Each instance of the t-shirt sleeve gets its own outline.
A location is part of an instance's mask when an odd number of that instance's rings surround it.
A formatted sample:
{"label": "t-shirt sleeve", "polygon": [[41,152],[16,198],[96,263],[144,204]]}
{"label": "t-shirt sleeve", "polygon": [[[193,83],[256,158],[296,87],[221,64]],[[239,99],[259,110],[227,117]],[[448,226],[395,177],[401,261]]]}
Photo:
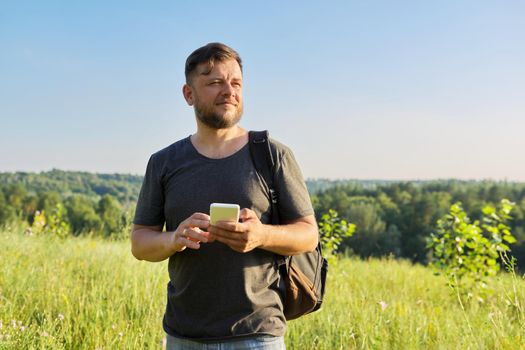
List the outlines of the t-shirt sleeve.
{"label": "t-shirt sleeve", "polygon": [[276,172],[275,185],[278,196],[278,204],[280,220],[287,221],[293,220],[310,215],[314,214],[309,194],[300,168],[291,150],[286,147],[277,164]]}
{"label": "t-shirt sleeve", "polygon": [[133,223],[139,225],[153,226],[160,225],[164,225],[165,221],[164,210],[164,197],[163,188],[160,179],[160,172],[153,156],[151,156],[148,162],[142,186],[140,192],[137,204]]}

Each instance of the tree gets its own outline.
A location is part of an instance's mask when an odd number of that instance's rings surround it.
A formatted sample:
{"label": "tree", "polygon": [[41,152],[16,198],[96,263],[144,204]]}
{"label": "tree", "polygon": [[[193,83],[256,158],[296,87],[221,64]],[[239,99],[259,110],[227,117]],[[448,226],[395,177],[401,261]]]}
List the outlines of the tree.
{"label": "tree", "polygon": [[99,201],[97,207],[97,212],[102,222],[102,228],[104,235],[109,236],[112,234],[117,232],[122,229],[123,217],[123,211],[121,206],[117,200],[113,196],[108,194],[103,196]]}
{"label": "tree", "polygon": [[348,216],[356,226],[356,232],[352,237],[346,240],[344,245],[351,248],[355,253],[362,257],[379,256],[389,250],[385,245],[385,237],[386,225],[380,215],[377,205],[373,204],[369,201],[353,203],[348,212]]}
{"label": "tree", "polygon": [[21,214],[23,210],[24,199],[27,195],[27,191],[24,186],[20,183],[16,183],[11,185],[7,187],[5,191],[5,195],[10,205],[14,209],[17,214]]}
{"label": "tree", "polygon": [[61,203],[62,199],[59,193],[55,191],[45,191],[40,194],[38,202],[38,209],[41,211],[50,211],[54,208],[56,208],[57,204]]}
{"label": "tree", "polygon": [[4,193],[0,189],[0,225],[5,225],[10,223],[16,220],[17,217],[16,214],[14,207],[8,204],[5,197]]}
{"label": "tree", "polygon": [[77,234],[84,232],[98,232],[102,226],[102,221],[95,211],[93,203],[90,199],[82,196],[73,196],[67,199],[66,205],[68,216],[73,232]]}

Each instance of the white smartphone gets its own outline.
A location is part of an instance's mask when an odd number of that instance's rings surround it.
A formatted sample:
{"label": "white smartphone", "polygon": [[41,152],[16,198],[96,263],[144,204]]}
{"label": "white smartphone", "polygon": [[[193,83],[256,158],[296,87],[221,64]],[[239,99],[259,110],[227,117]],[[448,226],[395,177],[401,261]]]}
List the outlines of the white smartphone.
{"label": "white smartphone", "polygon": [[210,206],[210,221],[211,225],[215,225],[219,221],[231,221],[238,222],[239,219],[240,207],[238,204],[216,203],[212,203]]}

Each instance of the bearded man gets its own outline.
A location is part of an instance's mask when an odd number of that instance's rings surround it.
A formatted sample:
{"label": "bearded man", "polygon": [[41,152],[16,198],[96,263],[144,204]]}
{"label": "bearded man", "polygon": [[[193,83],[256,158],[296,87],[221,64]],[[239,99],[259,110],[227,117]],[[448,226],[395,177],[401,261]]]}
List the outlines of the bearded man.
{"label": "bearded man", "polygon": [[[210,43],[196,50],[187,58],[185,70],[186,82],[182,90],[186,102],[194,108],[197,132],[153,154],[149,159],[137,205],[131,237],[133,254],[137,259],[156,262],[168,259],[169,282],[167,288],[167,304],[163,320],[168,349],[284,349],[286,322],[283,312],[284,286],[275,263],[276,254],[287,256],[314,250],[318,242],[318,230],[309,196],[300,170],[290,149],[275,140],[270,140],[276,156],[275,185],[278,195],[280,225],[271,225],[271,204],[266,185],[255,169],[250,153],[248,131],[239,126],[243,110],[243,79],[241,58],[232,48],[220,43]],[[238,204],[241,208],[239,222],[221,221],[210,226],[209,206],[213,202]]]}

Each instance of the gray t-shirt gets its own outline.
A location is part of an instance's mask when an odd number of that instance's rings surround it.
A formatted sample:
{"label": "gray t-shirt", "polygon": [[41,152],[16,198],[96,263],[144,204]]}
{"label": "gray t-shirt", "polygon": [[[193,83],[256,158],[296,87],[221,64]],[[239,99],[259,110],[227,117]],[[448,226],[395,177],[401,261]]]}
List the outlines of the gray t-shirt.
{"label": "gray t-shirt", "polygon": [[[260,249],[255,249],[247,253],[238,253],[218,241],[211,243],[202,243],[199,250],[187,249],[170,257],[168,266],[170,281],[167,288],[168,300],[163,322],[164,330],[173,336],[206,341],[260,334],[283,336],[286,326],[282,302],[284,287],[277,270],[273,253]],[[241,208],[249,208],[254,210],[263,223],[270,223],[270,202],[267,187],[257,173],[251,159],[248,145],[229,157],[218,159],[209,159],[198,152],[187,137],[152,155],[148,163],[135,214],[134,223],[141,225],[166,225],[166,231],[174,231],[181,222],[196,212],[209,213],[209,205],[214,202],[239,204]],[[274,185],[278,195],[280,221],[284,222],[313,214],[311,202],[300,170],[289,148],[278,142],[271,140],[275,149],[277,165]]]}

